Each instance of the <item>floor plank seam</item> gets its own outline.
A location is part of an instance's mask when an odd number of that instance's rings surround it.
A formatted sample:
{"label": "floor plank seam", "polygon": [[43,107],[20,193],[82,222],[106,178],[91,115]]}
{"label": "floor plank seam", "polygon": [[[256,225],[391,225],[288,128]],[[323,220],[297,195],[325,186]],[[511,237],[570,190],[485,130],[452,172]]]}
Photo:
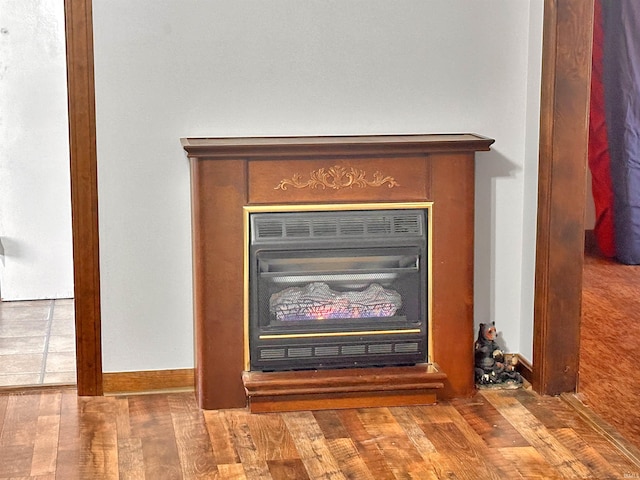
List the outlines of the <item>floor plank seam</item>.
{"label": "floor plank seam", "polygon": [[46,330],[44,339],[44,343],[42,361],[40,370],[39,375],[39,384],[44,384],[44,381],[46,373],[46,368],[50,341],[55,305],[55,300],[50,300],[49,303],[48,312],[46,322]]}
{"label": "floor plank seam", "polygon": [[616,429],[601,418],[586,405],[573,393],[560,394],[560,398],[569,405],[580,415],[591,428],[604,437],[611,443],[627,458],[637,467],[640,469],[640,451],[618,433]]}

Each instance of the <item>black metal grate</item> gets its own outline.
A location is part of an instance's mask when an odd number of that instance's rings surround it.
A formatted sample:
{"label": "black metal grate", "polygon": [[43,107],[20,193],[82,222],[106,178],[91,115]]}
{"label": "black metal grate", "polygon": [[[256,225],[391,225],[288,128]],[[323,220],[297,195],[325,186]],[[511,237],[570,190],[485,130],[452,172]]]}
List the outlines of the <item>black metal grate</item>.
{"label": "black metal grate", "polygon": [[[427,306],[428,226],[430,209],[400,209],[328,211],[258,212],[250,214],[250,282],[250,368],[269,371],[411,364],[425,361],[427,350]],[[377,315],[388,302],[386,295],[380,299],[370,293],[359,299],[358,294],[368,292],[375,284],[384,290],[397,293],[402,300],[393,314]],[[301,311],[311,313],[293,317],[279,316],[278,312],[294,312],[297,301]],[[272,299],[281,297],[280,309],[271,309]],[[364,309],[370,299],[375,309],[371,311]],[[398,334],[388,334],[387,330],[398,330]],[[349,305],[356,305],[354,312]]]}
{"label": "black metal grate", "polygon": [[293,239],[297,241],[304,239],[312,239],[373,237],[380,238],[402,236],[421,236],[424,230],[424,218],[422,211],[418,212],[399,210],[375,211],[313,212],[293,212],[275,215],[271,214],[252,214],[252,232],[254,244],[263,241]]}
{"label": "black metal grate", "polygon": [[418,342],[411,342],[391,342],[367,344],[359,343],[342,345],[302,346],[284,348],[278,347],[264,347],[259,349],[261,359],[267,361],[280,361],[288,359],[322,358],[323,357],[337,358],[358,356],[367,354],[374,356],[383,356],[390,359],[390,355],[394,355],[419,352],[419,346]]}

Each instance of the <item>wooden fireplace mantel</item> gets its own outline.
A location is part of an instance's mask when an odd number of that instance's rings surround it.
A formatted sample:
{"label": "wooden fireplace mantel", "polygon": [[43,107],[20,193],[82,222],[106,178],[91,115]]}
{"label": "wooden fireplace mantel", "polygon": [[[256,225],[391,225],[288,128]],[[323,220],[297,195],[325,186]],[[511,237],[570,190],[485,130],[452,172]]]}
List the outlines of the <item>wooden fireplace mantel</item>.
{"label": "wooden fireplace mantel", "polygon": [[494,140],[475,134],[417,134],[413,135],[335,136],[262,137],[181,138],[182,145],[190,158],[224,159],[237,158],[300,157],[342,155],[407,155],[439,152],[455,152],[463,149],[469,151],[487,151]]}
{"label": "wooden fireplace mantel", "polygon": [[[207,409],[244,407],[248,402],[268,397],[269,405],[262,410],[277,410],[278,398],[283,398],[283,405],[331,406],[333,388],[329,384],[339,378],[340,388],[333,405],[341,407],[385,404],[374,399],[390,398],[395,402],[406,394],[404,402],[428,403],[434,398],[428,389],[438,389],[438,397],[470,396],[474,390],[473,357],[474,160],[476,151],[487,151],[495,140],[474,134],[216,138],[185,138],[181,140],[191,164],[192,216],[193,239],[196,390],[200,407]],[[243,207],[266,205],[351,204],[380,203],[433,202],[432,224],[432,360],[437,369],[417,367],[390,367],[388,371],[322,372],[312,374],[253,374],[245,371],[244,300],[245,282],[243,265],[245,253]],[[351,181],[342,172],[357,172],[358,181]],[[394,382],[401,386],[390,394]],[[287,392],[288,384],[296,386]],[[306,382],[305,375],[314,378]],[[416,390],[406,390],[415,384]]]}

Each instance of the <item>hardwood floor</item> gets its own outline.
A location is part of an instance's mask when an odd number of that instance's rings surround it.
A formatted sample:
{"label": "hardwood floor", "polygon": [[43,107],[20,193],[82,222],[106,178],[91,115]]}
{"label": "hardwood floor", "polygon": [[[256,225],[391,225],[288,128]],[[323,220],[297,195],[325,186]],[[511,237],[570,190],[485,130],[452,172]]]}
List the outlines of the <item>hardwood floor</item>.
{"label": "hardwood floor", "polygon": [[197,408],[193,393],[179,393],[114,397],[77,397],[75,389],[50,389],[0,394],[0,478],[66,479],[178,479],[182,478],[231,479],[468,479],[639,478],[640,470],[608,437],[599,433],[580,413],[560,397],[541,397],[528,390],[481,391],[472,399],[443,402],[435,406],[336,410],[274,414],[251,414],[244,410],[203,411]]}
{"label": "hardwood floor", "polygon": [[640,356],[638,348],[640,341],[640,266],[623,265],[613,260],[602,257],[596,248],[592,237],[587,236],[583,282],[579,391],[587,405],[603,419],[612,425],[639,449],[640,447]]}

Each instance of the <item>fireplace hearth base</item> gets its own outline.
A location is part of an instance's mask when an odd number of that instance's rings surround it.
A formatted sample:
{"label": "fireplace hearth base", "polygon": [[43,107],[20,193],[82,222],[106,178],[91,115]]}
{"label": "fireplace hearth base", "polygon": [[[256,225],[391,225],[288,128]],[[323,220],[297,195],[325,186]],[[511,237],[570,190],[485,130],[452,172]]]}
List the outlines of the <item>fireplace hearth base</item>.
{"label": "fireplace hearth base", "polygon": [[373,407],[383,407],[434,404],[437,398],[436,393],[443,388],[446,374],[438,371],[437,364],[421,364],[416,366],[338,369],[326,370],[308,370],[281,372],[261,372],[245,371],[242,377],[244,386],[247,393],[249,409],[252,413]]}

